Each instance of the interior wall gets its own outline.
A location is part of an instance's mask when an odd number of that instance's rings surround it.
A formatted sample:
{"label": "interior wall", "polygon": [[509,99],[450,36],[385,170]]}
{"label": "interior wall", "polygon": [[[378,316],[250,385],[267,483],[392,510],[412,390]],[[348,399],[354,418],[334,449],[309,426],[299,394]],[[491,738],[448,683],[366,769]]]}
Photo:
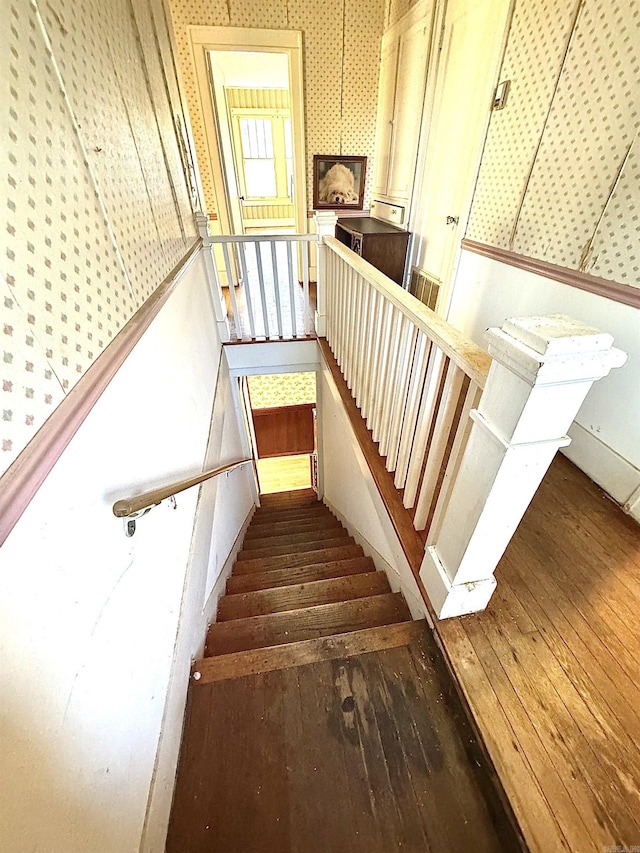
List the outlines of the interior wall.
{"label": "interior wall", "polygon": [[308,199],[312,199],[313,154],[365,155],[369,158],[365,196],[365,208],[369,206],[373,174],[372,161],[374,151],[380,45],[385,15],[385,0],[278,0],[260,5],[239,0],[169,0],[178,48],[180,71],[184,83],[208,212],[216,212],[212,173],[207,160],[204,125],[199,101],[197,84],[189,43],[188,27],[194,25],[297,30],[303,33]]}
{"label": "interior wall", "polygon": [[507,317],[554,313],[567,314],[613,335],[617,346],[629,354],[626,364],[595,384],[581,408],[569,433],[573,443],[563,452],[623,506],[640,484],[640,384],[637,379],[640,360],[640,312],[636,309],[464,250],[459,263],[448,320],[481,346],[485,346],[484,333],[489,326],[500,326]]}
{"label": "interior wall", "polygon": [[605,0],[517,0],[500,79],[512,81],[505,108],[492,114],[466,237],[470,239],[635,287],[640,286],[640,230],[637,225],[640,208],[640,95],[637,83],[640,72],[640,60],[637,48],[640,1],[612,2]]}
{"label": "interior wall", "polygon": [[114,0],[107,4],[92,0],[34,0],[28,3],[6,3],[6,22],[0,32],[0,80],[3,116],[0,166],[3,176],[2,201],[6,222],[0,233],[0,400],[0,474],[10,464],[122,326],[180,260],[196,237],[188,188],[184,176],[173,117],[182,117],[176,79],[172,76],[169,37],[162,0]]}
{"label": "interior wall", "polygon": [[[207,626],[215,619],[218,602],[255,507],[253,466],[249,465],[228,472],[205,483],[200,487],[189,557],[189,569],[185,578],[165,707],[151,788],[143,838],[140,848],[141,853],[159,853],[164,847],[175,781],[175,773],[179,755],[191,662],[202,657]],[[212,469],[250,456],[236,414],[228,366],[223,352],[219,365],[212,419],[204,467]]]}
{"label": "interior wall", "polygon": [[[209,434],[221,349],[203,261],[200,254],[106,390],[7,539],[0,552],[0,632],[3,768],[0,792],[3,822],[3,850],[9,853],[38,850],[56,853],[93,850],[110,853],[139,849],[171,675],[189,561],[198,489],[188,490],[177,497],[177,510],[164,503],[140,520],[134,538],[125,538],[122,521],[114,517],[110,506],[117,499],[202,470]],[[225,545],[236,536],[240,511],[230,520]],[[181,713],[163,722],[180,736]],[[211,510],[225,513],[222,491]],[[188,655],[180,661],[185,684],[189,668]],[[209,567],[199,564],[201,592]],[[203,638],[189,636],[189,651]],[[195,609],[201,614],[205,603],[202,593]],[[230,443],[220,456],[237,450]]]}
{"label": "interior wall", "polygon": [[385,572],[394,591],[402,590],[414,618],[424,618],[428,613],[397,536],[345,412],[337,389],[327,366],[321,360],[318,407],[319,474],[322,486],[322,498],[343,522],[367,555],[372,557],[377,569]]}

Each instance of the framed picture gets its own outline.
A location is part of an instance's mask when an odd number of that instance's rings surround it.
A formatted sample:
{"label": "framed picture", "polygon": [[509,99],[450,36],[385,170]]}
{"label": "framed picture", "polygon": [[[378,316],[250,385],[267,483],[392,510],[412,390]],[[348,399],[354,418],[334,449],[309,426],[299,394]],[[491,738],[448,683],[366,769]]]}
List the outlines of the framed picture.
{"label": "framed picture", "polygon": [[362,210],[363,204],[367,157],[361,156],[314,155],[313,194],[313,207],[318,210],[325,209],[347,209]]}

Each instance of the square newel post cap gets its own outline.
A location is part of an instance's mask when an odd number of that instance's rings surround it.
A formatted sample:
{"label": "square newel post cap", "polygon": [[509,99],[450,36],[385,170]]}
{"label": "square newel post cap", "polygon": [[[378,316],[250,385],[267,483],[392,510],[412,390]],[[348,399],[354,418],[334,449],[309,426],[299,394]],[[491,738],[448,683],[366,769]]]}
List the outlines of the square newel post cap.
{"label": "square newel post cap", "polygon": [[593,381],[607,375],[611,369],[624,365],[627,354],[613,347],[613,336],[563,314],[540,316],[512,318],[505,321],[500,329],[491,327],[486,334],[489,352],[493,359],[512,371],[531,384],[552,384],[581,381]]}
{"label": "square newel post cap", "polygon": [[195,223],[199,233],[202,238],[210,237],[208,229],[209,220],[207,214],[201,211],[196,211],[194,214]]}
{"label": "square newel post cap", "polygon": [[333,236],[335,232],[335,228],[338,217],[334,211],[323,211],[314,211],[314,218],[316,225],[316,232],[319,237],[328,236]]}

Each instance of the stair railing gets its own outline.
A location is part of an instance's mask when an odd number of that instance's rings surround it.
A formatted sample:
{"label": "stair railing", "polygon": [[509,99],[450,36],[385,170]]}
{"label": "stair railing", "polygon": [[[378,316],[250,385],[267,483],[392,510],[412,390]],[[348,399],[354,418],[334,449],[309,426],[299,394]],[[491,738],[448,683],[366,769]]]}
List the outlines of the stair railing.
{"label": "stair railing", "polygon": [[419,576],[436,614],[442,618],[485,608],[497,583],[492,574],[557,450],[571,442],[566,433],[593,383],[626,361],[626,354],[612,347],[612,336],[562,315],[510,319],[487,332],[488,354],[448,323],[332,236],[323,236],[318,291],[319,305],[323,305],[323,331],[345,380],[402,495],[405,508],[412,511],[415,529],[426,532],[426,549]]}
{"label": "stair railing", "polygon": [[395,474],[395,486],[403,491],[403,505],[414,513],[414,527],[420,531],[438,523],[445,511],[452,483],[468,440],[470,427],[469,414],[479,403],[491,362],[489,355],[428,308],[334,238],[326,236],[325,245],[330,249],[326,262],[326,311],[327,339],[352,394],[386,462],[387,470]]}
{"label": "stair railing", "polygon": [[200,232],[209,257],[207,265],[216,302],[221,302],[231,327],[229,336],[236,341],[283,340],[309,337],[314,334],[313,308],[311,303],[309,270],[310,258],[309,244],[318,242],[315,234],[251,235],[235,235],[211,236],[208,232],[206,217],[199,221]]}
{"label": "stair railing", "polygon": [[145,514],[164,500],[172,498],[183,491],[219,475],[254,461],[250,458],[238,460],[223,466],[203,472],[198,475],[182,479],[158,488],[137,494],[129,498],[119,500],[114,503],[112,509],[113,513],[116,517],[125,519],[125,532],[130,537],[135,531],[135,520]]}

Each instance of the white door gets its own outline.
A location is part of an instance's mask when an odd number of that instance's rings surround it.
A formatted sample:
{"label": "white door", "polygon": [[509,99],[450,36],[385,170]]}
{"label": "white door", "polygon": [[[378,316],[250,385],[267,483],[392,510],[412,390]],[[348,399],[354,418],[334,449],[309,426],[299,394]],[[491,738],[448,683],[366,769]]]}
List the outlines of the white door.
{"label": "white door", "polygon": [[420,235],[418,255],[414,262],[443,283],[444,291],[440,296],[439,309],[446,307],[449,286],[457,253],[470,206],[474,183],[490,112],[509,16],[510,0],[449,0],[442,50],[437,72],[436,94],[430,119],[422,185],[415,205],[416,221],[412,229]]}
{"label": "white door", "polygon": [[376,128],[375,163],[374,194],[378,196],[387,194],[391,148],[393,140],[394,114],[396,87],[396,78],[398,47],[398,43],[396,39],[383,41],[381,60],[379,84],[379,95]]}
{"label": "white door", "polygon": [[427,66],[429,55],[431,32],[431,18],[433,11],[432,7],[427,11],[426,17],[400,36],[398,45],[393,128],[393,139],[389,167],[388,184],[386,194],[393,199],[401,201],[410,199],[414,180],[427,74]]}

